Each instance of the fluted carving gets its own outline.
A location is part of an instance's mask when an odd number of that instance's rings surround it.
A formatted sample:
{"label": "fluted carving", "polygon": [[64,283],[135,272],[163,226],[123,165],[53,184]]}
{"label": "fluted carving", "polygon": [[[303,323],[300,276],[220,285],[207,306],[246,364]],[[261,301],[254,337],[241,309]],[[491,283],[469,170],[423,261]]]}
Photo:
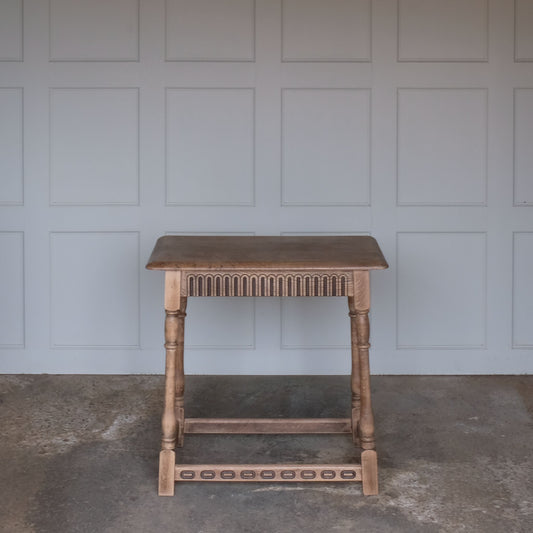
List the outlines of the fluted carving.
{"label": "fluted carving", "polygon": [[297,274],[287,273],[280,274],[240,272],[228,272],[226,273],[191,273],[186,276],[186,295],[191,296],[345,296],[349,294],[349,275],[343,272],[322,274],[297,272]]}

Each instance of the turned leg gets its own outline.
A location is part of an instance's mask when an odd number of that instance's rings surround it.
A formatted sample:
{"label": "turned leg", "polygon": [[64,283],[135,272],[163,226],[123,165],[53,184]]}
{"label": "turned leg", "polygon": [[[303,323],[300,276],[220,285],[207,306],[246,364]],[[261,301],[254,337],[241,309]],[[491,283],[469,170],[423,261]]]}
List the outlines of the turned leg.
{"label": "turned leg", "polygon": [[354,296],[357,345],[359,360],[360,392],[361,398],[359,428],[360,443],[363,450],[361,455],[362,469],[363,493],[367,495],[378,494],[377,455],[375,450],[374,421],[371,402],[369,356],[369,320],[368,315],[370,308],[370,288],[368,271],[356,271],[354,275]]}
{"label": "turned leg", "polygon": [[187,297],[180,297],[180,308],[177,315],[178,323],[178,328],[175,358],[176,363],[175,386],[175,411],[177,426],[177,440],[176,445],[182,448],[184,441],[184,428],[185,424],[184,407],[184,388],[185,384],[184,369],[184,324],[186,313]]}
{"label": "turned leg", "polygon": [[[166,352],[164,409],[162,419],[162,441],[159,466],[159,495],[173,496],[174,492],[175,447],[178,430],[178,421],[176,407],[177,376],[179,372],[176,362],[180,351],[179,340],[183,338],[183,332],[180,333],[180,320],[183,326],[183,312],[180,307],[182,302],[180,296],[180,272],[168,271],[165,277],[165,309],[166,313],[165,326],[165,346]],[[181,344],[181,360],[183,356],[183,339]],[[183,376],[183,367],[181,363],[181,373]]]}
{"label": "turned leg", "polygon": [[359,355],[357,343],[356,314],[355,304],[353,296],[349,296],[348,301],[351,330],[351,409],[352,431],[353,440],[355,444],[359,444],[358,426],[360,417],[360,384]]}

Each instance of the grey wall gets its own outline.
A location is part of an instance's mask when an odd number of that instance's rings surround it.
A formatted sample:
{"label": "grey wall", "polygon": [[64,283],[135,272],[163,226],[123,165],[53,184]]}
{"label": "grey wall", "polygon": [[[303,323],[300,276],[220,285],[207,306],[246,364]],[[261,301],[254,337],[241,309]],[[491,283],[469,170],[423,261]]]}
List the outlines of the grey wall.
{"label": "grey wall", "polygon": [[[277,234],[374,234],[392,268],[373,274],[372,370],[377,373],[519,373],[533,369],[533,0],[128,0],[0,0],[0,372],[79,372],[102,373],[161,372],[163,368],[162,329],[162,274],[143,270],[156,238],[164,233]],[[191,299],[188,307],[186,369],[190,373],[344,373],[349,371],[347,304],[343,299]]]}

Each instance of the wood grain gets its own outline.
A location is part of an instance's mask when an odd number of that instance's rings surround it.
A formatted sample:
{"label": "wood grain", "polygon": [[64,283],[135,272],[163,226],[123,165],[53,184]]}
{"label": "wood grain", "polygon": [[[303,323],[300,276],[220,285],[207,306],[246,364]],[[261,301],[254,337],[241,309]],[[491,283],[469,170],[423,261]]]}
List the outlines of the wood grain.
{"label": "wood grain", "polygon": [[362,466],[355,464],[270,464],[204,464],[176,465],[175,470],[175,481],[228,482],[354,482],[362,482]]}
{"label": "wood grain", "polygon": [[175,454],[174,450],[164,449],[160,451],[159,460],[159,471],[158,494],[161,496],[174,496],[175,480]]}
{"label": "wood grain", "polygon": [[251,270],[241,271],[218,271],[214,273],[203,273],[185,271],[183,275],[185,281],[181,290],[183,295],[192,296],[239,296],[262,297],[345,296],[353,293],[352,273],[348,271],[330,271],[310,272],[300,271],[293,273],[277,270],[269,271]]}
{"label": "wood grain", "polygon": [[378,481],[378,477],[377,454],[375,450],[364,450],[361,455],[362,473],[363,494],[366,496],[373,495],[377,495],[379,490]]}
{"label": "wood grain", "polygon": [[214,270],[251,269],[320,270],[355,270],[384,269],[388,266],[375,239],[369,236],[164,236],[158,239],[146,268],[153,270]]}
{"label": "wood grain", "polygon": [[370,345],[369,340],[370,328],[368,315],[370,307],[370,293],[369,272],[354,272],[354,295],[355,319],[357,349],[359,361],[360,401],[359,435],[361,447],[366,450],[372,450],[375,448],[374,429],[374,420],[371,402],[370,379],[369,354]]}
{"label": "wood grain", "polygon": [[162,439],[160,457],[159,482],[159,495],[173,495],[174,491],[173,475],[169,474],[173,471],[175,463],[175,454],[174,450],[179,429],[179,445],[183,442],[184,415],[183,406],[183,386],[184,382],[183,367],[183,320],[186,313],[179,307],[186,306],[186,298],[180,297],[180,272],[165,272],[165,346],[166,353],[165,376],[165,387],[164,406],[162,418]]}
{"label": "wood grain", "polygon": [[175,412],[177,427],[176,445],[182,448],[184,441],[185,420],[184,399],[185,386],[184,363],[184,330],[187,302],[187,297],[181,297],[179,310],[177,312],[177,330],[175,360]]}
{"label": "wood grain", "polygon": [[354,296],[349,296],[348,301],[351,337],[351,412],[352,416],[351,419],[352,437],[355,445],[359,445],[359,424],[361,407],[360,376],[360,363],[358,346],[357,327],[356,319],[357,315]]}
{"label": "wood grain", "polygon": [[335,419],[331,418],[314,419],[310,418],[298,419],[288,419],[248,418],[244,419],[214,418],[186,418],[185,423],[185,433],[215,434],[225,433],[240,434],[319,434],[323,433],[332,434],[342,434],[351,432],[351,420],[342,418]]}

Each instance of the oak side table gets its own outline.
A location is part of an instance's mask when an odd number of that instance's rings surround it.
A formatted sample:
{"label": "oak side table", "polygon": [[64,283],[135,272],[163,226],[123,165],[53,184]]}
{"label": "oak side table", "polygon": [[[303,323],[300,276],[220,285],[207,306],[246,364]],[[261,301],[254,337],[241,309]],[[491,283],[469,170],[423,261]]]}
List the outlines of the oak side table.
{"label": "oak side table", "polygon": [[[375,449],[374,422],[371,404],[369,363],[369,322],[370,296],[369,271],[389,267],[375,239],[368,236],[164,236],[158,239],[146,268],[165,271],[164,307],[166,312],[165,327],[166,358],[164,410],[162,418],[162,445],[159,464],[159,495],[173,496],[175,482],[191,481],[268,482],[362,482],[363,495],[378,494],[377,456]],[[351,414],[350,418],[261,419],[184,418],[184,325],[187,298],[203,296],[245,296],[265,297],[328,296],[347,297],[351,327]],[[175,446],[183,447],[185,433],[295,434],[312,433],[348,433],[362,450],[359,464],[175,464]]]}

